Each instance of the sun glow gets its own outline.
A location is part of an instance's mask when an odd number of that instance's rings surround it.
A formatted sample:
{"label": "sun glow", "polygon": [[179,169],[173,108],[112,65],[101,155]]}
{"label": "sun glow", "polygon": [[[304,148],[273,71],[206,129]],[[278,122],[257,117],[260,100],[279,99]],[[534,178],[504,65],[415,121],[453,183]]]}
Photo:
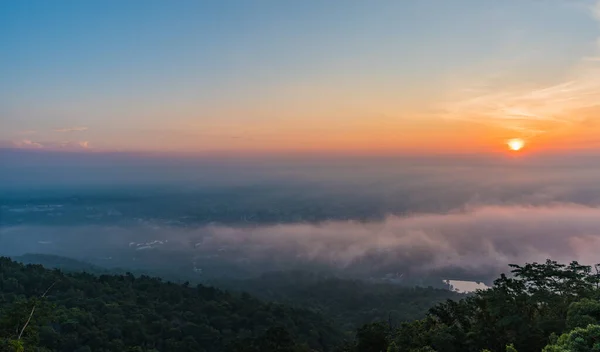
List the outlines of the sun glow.
{"label": "sun glow", "polygon": [[521,150],[524,146],[525,144],[524,140],[523,140],[519,138],[514,138],[516,139],[511,139],[507,141],[508,148],[513,151],[517,151]]}

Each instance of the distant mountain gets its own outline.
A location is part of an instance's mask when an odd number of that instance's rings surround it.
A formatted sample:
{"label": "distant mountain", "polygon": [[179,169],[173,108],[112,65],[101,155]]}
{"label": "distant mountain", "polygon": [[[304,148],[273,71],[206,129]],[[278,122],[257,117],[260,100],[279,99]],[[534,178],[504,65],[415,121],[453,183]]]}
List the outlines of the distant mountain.
{"label": "distant mountain", "polygon": [[105,274],[114,273],[120,270],[109,270],[83,261],[56,255],[32,253],[27,253],[27,254],[11,257],[14,261],[25,264],[38,264],[50,269],[59,269],[68,272],[86,272],[94,274]]}

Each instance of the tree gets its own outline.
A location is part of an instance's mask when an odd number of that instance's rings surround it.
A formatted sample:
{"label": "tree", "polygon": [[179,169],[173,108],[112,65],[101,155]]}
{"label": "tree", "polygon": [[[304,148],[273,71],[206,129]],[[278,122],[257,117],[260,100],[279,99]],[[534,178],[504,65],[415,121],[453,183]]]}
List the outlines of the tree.
{"label": "tree", "polygon": [[47,291],[39,298],[32,298],[25,300],[19,300],[2,310],[0,322],[0,345],[5,350],[15,352],[22,352],[25,350],[37,345],[38,341],[38,326],[46,321],[49,316],[49,311],[53,307],[44,300]]}
{"label": "tree", "polygon": [[591,267],[573,262],[566,265],[549,260],[544,263],[531,263],[523,265],[511,265],[512,271],[510,276],[502,274],[491,289],[479,291],[460,301],[449,301],[436,305],[430,310],[427,318],[421,321],[402,324],[393,335],[394,349],[400,352],[409,352],[428,347],[438,351],[479,352],[483,350],[504,351],[538,352],[544,348],[553,334],[559,335],[573,327],[585,327],[591,323],[597,324],[600,320],[600,303],[595,299],[598,295],[598,274],[592,272]]}
{"label": "tree", "polygon": [[[0,339],[1,351],[31,351],[34,345],[38,351],[75,351],[86,346],[95,351],[157,350],[163,352],[216,352],[227,351],[226,347],[239,337],[254,340],[257,345],[276,346],[282,352],[293,348],[294,352],[308,349],[307,345],[317,350],[330,350],[345,336],[324,317],[310,309],[263,302],[249,295],[243,297],[211,287],[181,285],[146,276],[135,277],[131,274],[94,276],[86,273],[67,273],[46,269],[38,265],[22,265],[0,256]],[[40,295],[56,280],[51,296],[40,299]],[[287,333],[270,329],[275,326],[281,326]],[[20,344],[11,345],[11,340],[19,341],[19,334],[21,338]]]}
{"label": "tree", "polygon": [[367,324],[360,328],[358,330],[356,334],[357,342],[357,352],[380,352],[387,351],[389,343],[388,337],[390,332],[389,327],[387,324],[381,322],[377,323]]}
{"label": "tree", "polygon": [[598,324],[600,321],[600,301],[585,298],[580,301],[572,303],[569,308],[567,314],[566,327],[571,330],[577,327],[586,327],[591,324]]}
{"label": "tree", "polygon": [[595,325],[591,324],[584,328],[579,327],[567,333],[561,335],[555,343],[547,345],[543,350],[543,352],[600,352],[600,325]]}

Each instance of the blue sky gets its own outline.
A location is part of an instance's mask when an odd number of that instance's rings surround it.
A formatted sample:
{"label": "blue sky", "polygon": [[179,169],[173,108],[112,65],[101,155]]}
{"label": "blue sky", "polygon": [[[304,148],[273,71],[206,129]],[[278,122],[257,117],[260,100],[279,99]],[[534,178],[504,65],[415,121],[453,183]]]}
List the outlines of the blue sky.
{"label": "blue sky", "polygon": [[[292,149],[306,141],[324,149],[368,145],[373,138],[391,140],[384,147],[394,148],[394,139],[403,140],[402,131],[421,134],[423,140],[464,128],[461,124],[447,126],[428,112],[437,110],[440,101],[474,85],[496,85],[499,93],[532,83],[555,86],[586,56],[594,55],[600,28],[591,13],[592,1],[534,0],[483,1],[479,0],[335,1],[74,1],[23,1],[3,1],[0,5],[0,77],[0,97],[1,141],[23,147],[91,147],[114,150],[171,150],[268,149],[283,144]],[[396,135],[382,137],[379,116],[386,116]]]}

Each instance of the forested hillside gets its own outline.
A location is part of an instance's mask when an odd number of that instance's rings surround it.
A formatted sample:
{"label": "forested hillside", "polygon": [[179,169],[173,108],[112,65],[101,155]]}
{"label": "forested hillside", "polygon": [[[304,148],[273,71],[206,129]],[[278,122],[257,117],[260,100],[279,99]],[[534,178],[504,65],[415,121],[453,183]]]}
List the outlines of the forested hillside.
{"label": "forested hillside", "polygon": [[215,281],[214,285],[232,290],[245,291],[263,300],[279,302],[284,304],[305,307],[310,307],[333,319],[338,327],[346,331],[352,331],[364,324],[377,321],[385,321],[393,325],[405,322],[423,318],[431,307],[448,299],[459,300],[467,295],[443,289],[403,286],[391,284],[370,283],[359,280],[344,279],[306,272],[293,271],[267,273],[257,278],[244,280]]}
{"label": "forested hillside", "polygon": [[[5,258],[0,258],[0,331],[5,349],[11,350],[7,344],[16,341],[35,304],[35,312],[20,340],[26,350],[58,351],[235,351],[271,343],[272,339],[283,345],[294,345],[293,338],[317,350],[330,350],[342,340],[342,334],[326,319],[308,309],[291,308],[278,304],[264,303],[246,294],[233,295],[214,288],[202,286],[180,285],[145,276],[135,278],[132,274],[95,276],[87,273],[65,274],[57,270],[49,270],[37,265],[22,265]],[[49,294],[43,299],[39,299],[47,289]]]}
{"label": "forested hillside", "polygon": [[[270,272],[254,278],[246,279],[225,279],[202,282],[208,285],[234,292],[246,292],[261,300],[310,309],[334,321],[336,327],[348,334],[363,324],[383,320],[396,324],[423,318],[431,307],[448,299],[458,300],[466,295],[443,289],[428,287],[416,287],[382,283],[375,283],[334,277],[328,274],[322,274],[305,271],[287,271],[285,272]],[[129,270],[114,268],[108,269],[92,265],[85,262],[60,256],[43,254],[26,254],[12,259],[25,264],[40,264],[47,268],[57,268],[67,272],[86,272],[98,275],[107,274],[123,275],[129,271],[136,275],[150,275],[149,271]],[[152,276],[157,276],[181,283],[186,280],[173,274],[165,276],[158,272],[152,272]],[[197,276],[195,283],[200,283]]]}
{"label": "forested hillside", "polygon": [[[130,274],[96,276],[86,273],[66,274],[37,265],[23,265],[2,257],[0,264],[0,344],[2,351],[219,351],[246,352],[270,351],[403,352],[541,352],[600,352],[600,277],[594,268],[576,263],[565,265],[553,261],[512,266],[512,276],[503,275],[496,280],[492,288],[457,300],[448,300],[432,307],[424,318],[410,321],[388,319],[363,325],[350,334],[343,334],[340,322],[346,316],[349,321],[363,317],[360,300],[383,299],[382,305],[393,307],[394,298],[385,299],[385,294],[361,296],[361,292],[378,292],[372,288],[360,288],[364,283],[339,280],[321,281],[323,285],[304,286],[313,279],[304,278],[295,284],[282,278],[278,283],[289,289],[266,287],[265,296],[284,297],[291,304],[265,303],[245,293],[235,294],[200,285],[176,284],[145,276],[136,277]],[[431,289],[414,289],[414,293],[421,293],[425,303]],[[397,311],[407,309],[401,296],[397,296]],[[358,297],[357,312],[352,312],[351,303]]]}
{"label": "forested hillside", "polygon": [[380,351],[397,352],[480,352],[484,351],[503,352],[587,352],[600,351],[600,297],[598,267],[583,266],[575,262],[565,265],[552,261],[540,264],[534,263],[522,266],[512,265],[512,276],[501,275],[490,290],[481,291],[460,301],[449,301],[432,308],[425,319],[404,323],[397,327],[391,327],[385,323],[366,324],[357,331],[356,341],[343,347],[342,351],[376,352]]}

